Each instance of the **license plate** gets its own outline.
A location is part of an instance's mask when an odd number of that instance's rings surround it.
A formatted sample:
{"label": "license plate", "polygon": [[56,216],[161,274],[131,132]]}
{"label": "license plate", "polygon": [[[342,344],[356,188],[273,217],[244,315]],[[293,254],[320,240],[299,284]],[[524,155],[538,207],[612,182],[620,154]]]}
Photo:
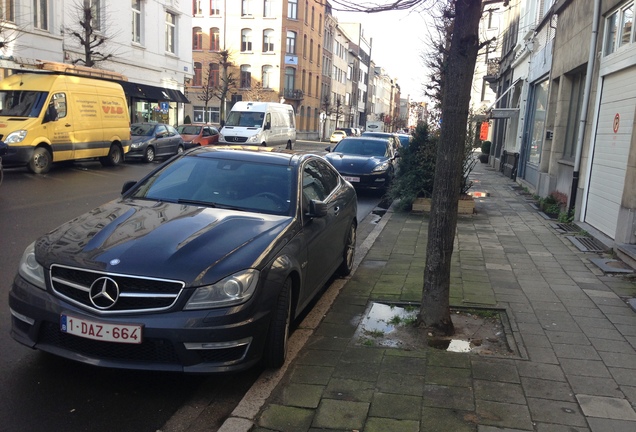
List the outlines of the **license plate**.
{"label": "license plate", "polygon": [[345,176],[344,179],[350,182],[360,182],[360,178],[358,177],[353,177]]}
{"label": "license plate", "polygon": [[142,341],[142,325],[113,324],[97,322],[83,319],[68,315],[62,314],[60,318],[60,329],[62,332],[85,338],[96,340],[111,342],[133,344],[140,344]]}

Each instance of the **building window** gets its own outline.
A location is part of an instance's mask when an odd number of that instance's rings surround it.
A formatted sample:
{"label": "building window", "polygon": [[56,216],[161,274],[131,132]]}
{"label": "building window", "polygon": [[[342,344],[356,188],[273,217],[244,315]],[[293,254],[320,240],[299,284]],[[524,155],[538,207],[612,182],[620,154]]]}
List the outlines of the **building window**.
{"label": "building window", "polygon": [[251,88],[251,66],[249,65],[241,65],[240,70],[240,88],[247,89]]}
{"label": "building window", "polygon": [[220,14],[220,5],[222,0],[210,0],[210,15],[215,16],[221,15]]}
{"label": "building window", "polygon": [[241,12],[242,16],[252,16],[252,0],[242,0],[242,7]]}
{"label": "building window", "polygon": [[272,88],[272,81],[273,67],[270,65],[264,65],[262,68],[262,86],[265,90],[266,89]]}
{"label": "building window", "polygon": [[99,32],[101,29],[101,22],[102,18],[101,7],[101,0],[89,0],[89,4],[91,15],[91,25],[92,29]]}
{"label": "building window", "polygon": [[321,35],[322,33],[322,14],[319,14],[318,30],[318,34]]}
{"label": "building window", "polygon": [[287,17],[291,19],[297,19],[298,0],[288,0],[288,6]]}
{"label": "building window", "polygon": [[314,47],[314,43],[312,38],[310,41],[310,51],[309,58],[310,62],[313,62],[313,57],[314,51],[313,53]]}
{"label": "building window", "polygon": [[272,17],[273,15],[273,1],[275,0],[264,0],[263,5],[263,16],[266,17]]}
{"label": "building window", "polygon": [[263,31],[263,52],[273,52],[275,49],[274,40],[274,30],[270,29],[267,29]]}
{"label": "building window", "polygon": [[307,56],[307,35],[304,35],[303,38],[303,49],[302,54],[305,59]]}
{"label": "building window", "polygon": [[2,0],[0,3],[0,18],[5,21],[10,22],[15,22],[15,0]]}
{"label": "building window", "polygon": [[211,28],[210,31],[210,50],[213,51],[220,51],[220,42],[219,29],[217,28]]}
{"label": "building window", "polygon": [[313,74],[310,72],[308,75],[308,80],[307,93],[310,97],[311,96],[312,90]]}
{"label": "building window", "polygon": [[304,15],[304,22],[307,26],[308,22],[308,0],[305,0]]}
{"label": "building window", "polygon": [[306,86],[306,70],[304,70],[302,71],[301,80],[301,89],[304,93],[305,92]]}
{"label": "building window", "polygon": [[199,62],[195,62],[194,65],[194,69],[193,86],[198,87],[202,86],[202,64]]}
{"label": "building window", "polygon": [[633,3],[623,10],[621,15],[620,36],[620,46],[628,44],[632,41],[632,34],[634,13],[633,8]]}
{"label": "building window", "polygon": [[207,114],[206,111],[206,107],[200,106],[193,106],[193,121],[197,123],[208,123],[206,122],[215,123],[220,123],[220,107],[207,107]]}
{"label": "building window", "polygon": [[203,35],[202,30],[200,27],[194,27],[192,31],[193,31],[193,36],[192,49],[195,50],[200,50],[203,48],[202,45],[202,39]]}
{"label": "building window", "polygon": [[286,67],[285,72],[285,82],[284,89],[287,91],[293,91],[295,88],[295,74],[296,70],[294,68],[290,67]]}
{"label": "building window", "polygon": [[210,63],[209,65],[208,84],[209,87],[218,88],[220,84],[220,65],[217,63]]}
{"label": "building window", "polygon": [[312,6],[311,13],[311,28],[314,29],[315,27],[315,8],[316,7]]}
{"label": "building window", "polygon": [[252,50],[252,33],[251,29],[242,29],[241,32],[241,52],[251,52]]}
{"label": "building window", "polygon": [[48,30],[48,0],[33,0],[33,19],[34,27],[43,30]]}
{"label": "building window", "polygon": [[201,15],[203,14],[202,5],[201,6],[202,0],[193,0],[193,15]]}
{"label": "building window", "polygon": [[141,0],[132,0],[132,42],[141,43]]}
{"label": "building window", "polygon": [[288,54],[292,54],[292,55],[296,54],[296,32],[291,31],[287,31],[286,46],[286,53]]}
{"label": "building window", "polygon": [[568,76],[572,86],[571,88],[569,105],[563,157],[565,160],[574,160],[575,154],[576,144],[578,140],[579,122],[583,98],[584,86],[586,75],[584,74],[578,74],[580,75]]}
{"label": "building window", "polygon": [[176,15],[170,12],[166,12],[165,17],[165,48],[166,52],[172,53],[176,53],[175,39],[176,31]]}

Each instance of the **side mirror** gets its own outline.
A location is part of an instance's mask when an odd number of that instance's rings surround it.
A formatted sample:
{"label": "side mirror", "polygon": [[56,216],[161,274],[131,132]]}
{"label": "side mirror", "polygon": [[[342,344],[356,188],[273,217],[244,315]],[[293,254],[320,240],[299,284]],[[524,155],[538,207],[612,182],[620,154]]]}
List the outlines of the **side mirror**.
{"label": "side mirror", "polygon": [[121,195],[123,195],[133,187],[137,182],[138,181],[126,181],[123,185],[121,191]]}
{"label": "side mirror", "polygon": [[309,204],[309,217],[325,217],[328,213],[328,205],[321,201],[315,200],[311,200]]}
{"label": "side mirror", "polygon": [[266,122],[264,128],[264,130],[270,130],[271,128],[271,122]]}
{"label": "side mirror", "polygon": [[328,152],[331,152],[331,146],[329,146],[324,149]]}

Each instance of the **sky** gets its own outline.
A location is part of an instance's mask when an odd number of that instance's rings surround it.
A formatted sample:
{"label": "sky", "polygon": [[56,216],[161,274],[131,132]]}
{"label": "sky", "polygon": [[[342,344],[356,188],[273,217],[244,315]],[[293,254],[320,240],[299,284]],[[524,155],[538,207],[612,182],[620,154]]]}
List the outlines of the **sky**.
{"label": "sky", "polygon": [[428,12],[398,11],[388,11],[376,13],[344,12],[334,9],[333,14],[337,17],[339,22],[361,22],[366,39],[372,38],[372,49],[371,58],[375,61],[376,65],[384,68],[390,76],[397,79],[403,97],[408,94],[412,100],[421,101],[426,99],[422,93],[423,83],[428,80],[428,74],[425,69],[421,57],[426,50],[426,42],[429,38],[428,27],[425,20],[429,19]]}

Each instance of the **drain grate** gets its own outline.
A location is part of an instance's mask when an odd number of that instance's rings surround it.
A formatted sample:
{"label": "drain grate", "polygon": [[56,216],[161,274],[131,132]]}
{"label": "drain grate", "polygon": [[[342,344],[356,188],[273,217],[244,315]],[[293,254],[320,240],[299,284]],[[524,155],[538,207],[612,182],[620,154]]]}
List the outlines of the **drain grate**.
{"label": "drain grate", "polygon": [[562,233],[576,233],[580,232],[580,229],[575,224],[567,223],[554,223],[556,224],[551,224],[554,229]]}
{"label": "drain grate", "polygon": [[567,236],[568,239],[580,250],[584,252],[602,252],[606,250],[606,246],[599,241],[593,238],[584,236]]}

